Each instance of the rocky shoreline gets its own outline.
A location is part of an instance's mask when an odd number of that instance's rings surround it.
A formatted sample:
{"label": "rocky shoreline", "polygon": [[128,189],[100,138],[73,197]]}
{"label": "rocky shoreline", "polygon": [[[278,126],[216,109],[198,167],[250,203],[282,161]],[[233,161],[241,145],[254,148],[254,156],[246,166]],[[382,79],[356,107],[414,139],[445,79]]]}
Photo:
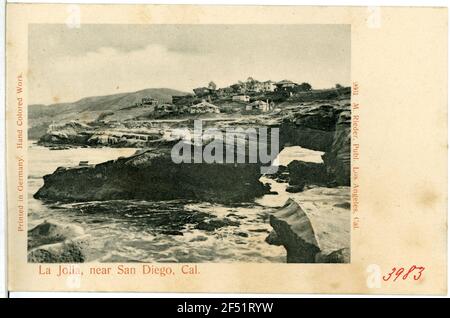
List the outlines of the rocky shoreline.
{"label": "rocky shoreline", "polygon": [[[130,147],[145,148],[132,156],[109,161],[94,165],[82,165],[74,167],[61,167],[51,174],[44,176],[44,185],[34,194],[34,198],[49,202],[74,202],[116,200],[142,200],[155,201],[181,199],[203,202],[215,202],[228,204],[252,201],[270,192],[269,187],[261,182],[261,163],[220,164],[216,163],[176,164],[171,160],[170,150],[175,140],[153,129],[149,135],[130,133],[114,136],[117,132],[94,130],[89,126],[71,123],[61,131],[50,131],[40,139],[39,143],[51,147],[95,146]],[[308,208],[295,195],[318,189],[334,189],[345,191],[336,187],[348,187],[350,183],[350,114],[349,103],[330,104],[326,102],[287,108],[275,115],[237,121],[217,121],[212,124],[220,128],[231,126],[247,127],[255,124],[280,129],[280,148],[296,146],[324,152],[323,163],[293,161],[272,178],[278,178],[290,183],[287,191],[293,194],[283,208],[274,211],[270,217],[270,224],[274,230],[267,238],[268,244],[283,245],[287,252],[287,262],[297,263],[332,262],[344,263],[349,262],[349,208],[349,200],[330,207],[323,205],[315,208]],[[39,250],[32,246],[30,259],[55,259],[55,248],[61,250],[59,259],[67,259],[65,251],[82,261],[82,257],[77,254],[78,243],[66,240],[48,243],[52,245],[60,244],[56,247],[43,245]],[[216,220],[198,225],[200,229],[214,231]],[[237,226],[231,223],[227,226]]]}

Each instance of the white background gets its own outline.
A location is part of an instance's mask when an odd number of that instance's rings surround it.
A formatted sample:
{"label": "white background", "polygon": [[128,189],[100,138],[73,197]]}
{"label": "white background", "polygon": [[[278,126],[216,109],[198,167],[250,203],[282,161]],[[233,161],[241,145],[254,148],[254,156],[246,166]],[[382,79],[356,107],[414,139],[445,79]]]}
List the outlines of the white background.
{"label": "white background", "polygon": [[[211,297],[209,298],[254,297],[258,298],[267,297],[281,297],[286,298],[299,297],[299,295],[293,294],[212,294],[190,293],[94,293],[62,292],[48,292],[44,293],[40,292],[16,292],[8,294],[6,285],[6,193],[5,136],[5,17],[5,0],[1,0],[0,15],[0,20],[3,20],[0,36],[1,49],[0,54],[0,72],[1,76],[0,95],[1,106],[0,117],[0,165],[2,170],[0,173],[0,215],[0,297],[119,297],[137,297],[141,298],[148,297],[160,298],[173,297],[183,297],[196,298]],[[230,0],[226,1],[214,0],[193,0],[189,1],[165,0],[150,1],[140,0],[129,1],[85,0],[40,0],[42,1],[31,0],[25,1],[17,0],[13,2],[34,3],[44,2],[49,3],[102,3],[171,4],[181,4],[246,5],[295,5],[350,6],[433,6],[448,7],[448,3],[444,0],[412,1],[387,0],[379,1],[366,1],[362,0],[354,1],[329,1],[320,0],[314,1],[284,0]],[[301,297],[370,297],[362,295],[346,296],[332,295],[306,295],[302,294]],[[384,296],[369,296],[372,297],[386,297]]]}

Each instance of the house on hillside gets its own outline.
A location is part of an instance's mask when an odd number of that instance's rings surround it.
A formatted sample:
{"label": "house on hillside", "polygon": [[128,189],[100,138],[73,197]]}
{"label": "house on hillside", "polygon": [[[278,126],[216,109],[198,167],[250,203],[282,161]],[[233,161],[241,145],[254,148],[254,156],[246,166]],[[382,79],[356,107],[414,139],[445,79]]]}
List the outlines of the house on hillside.
{"label": "house on hillside", "polygon": [[262,91],[267,92],[271,92],[275,91],[276,87],[275,83],[273,81],[269,80],[268,81],[262,82]]}
{"label": "house on hillside", "polygon": [[140,99],[142,100],[141,101],[136,103],[135,106],[140,107],[149,108],[153,109],[158,106],[159,102],[159,101],[153,98],[149,97],[144,97]]}
{"label": "house on hillside", "polygon": [[217,106],[205,101],[203,101],[190,107],[190,113],[193,114],[213,113],[220,113],[220,108]]}
{"label": "house on hillside", "polygon": [[154,107],[158,105],[159,103],[159,101],[150,97],[145,97],[141,99],[140,107]]}
{"label": "house on hillside", "polygon": [[296,90],[298,85],[298,84],[293,82],[289,80],[283,80],[274,84],[276,87],[275,92],[284,94],[288,96],[292,96]]}
{"label": "house on hillside", "polygon": [[283,80],[273,84],[276,86],[276,90],[279,91],[292,91],[297,85],[297,84],[289,80]]}
{"label": "house on hillside", "polygon": [[249,102],[250,100],[250,96],[246,95],[236,95],[232,97],[233,102],[234,101],[243,102]]}

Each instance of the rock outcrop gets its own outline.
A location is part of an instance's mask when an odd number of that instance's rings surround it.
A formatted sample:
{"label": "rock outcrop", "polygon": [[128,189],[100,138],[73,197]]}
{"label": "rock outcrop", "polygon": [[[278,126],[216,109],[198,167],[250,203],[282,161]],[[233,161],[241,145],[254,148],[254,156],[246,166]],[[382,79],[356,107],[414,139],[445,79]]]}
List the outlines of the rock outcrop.
{"label": "rock outcrop", "polygon": [[266,240],[269,244],[278,245],[283,245],[287,251],[287,263],[315,263],[315,257],[320,251],[310,220],[306,214],[293,200],[289,199],[285,206],[270,216],[270,223],[274,230],[274,231],[270,233]]}
{"label": "rock outcrop", "polygon": [[44,222],[40,224],[28,231],[28,262],[47,263],[78,263],[86,261],[85,250],[88,244],[88,240],[89,235],[85,235],[84,230],[80,227],[76,225],[63,225],[53,222],[44,221]]}
{"label": "rock outcrop", "polygon": [[322,151],[329,151],[333,142],[335,127],[338,115],[340,110],[328,104],[326,105],[318,105],[306,107],[298,107],[294,109],[289,109],[284,117],[280,126],[280,144],[284,146],[299,146],[313,150]]}
{"label": "rock outcrop", "polygon": [[37,246],[39,246],[59,242],[65,241],[65,240],[83,236],[85,231],[80,226],[69,224],[71,225],[61,225],[54,222],[44,221],[44,222],[29,230],[28,233],[28,249],[31,249]]}
{"label": "rock outcrop", "polygon": [[63,124],[56,125],[52,125],[48,128],[46,133],[40,138],[38,142],[45,145],[85,145],[91,134],[89,132],[91,128],[87,124],[81,123],[75,121],[71,121]]}
{"label": "rock outcrop", "polygon": [[335,177],[336,185],[341,185],[350,186],[350,179],[351,171],[350,173],[351,159],[351,111],[342,111],[340,114],[336,124],[336,128],[332,145],[330,151],[325,153],[322,157],[327,168],[327,172]]}
{"label": "rock outcrop", "polygon": [[33,197],[38,199],[67,202],[120,199],[161,200],[185,199],[200,201],[229,203],[250,201],[268,192],[268,188],[260,182],[260,165],[247,163],[223,163],[183,163],[177,164],[173,162],[170,153],[170,148],[158,148],[139,153],[127,158],[120,158],[95,165],[66,168],[59,168],[52,174],[44,176],[44,184]]}
{"label": "rock outcrop", "polygon": [[325,152],[323,158],[327,175],[328,181],[337,185],[350,185],[350,161],[351,133],[351,115],[348,103],[343,105],[319,104],[310,105],[287,110],[282,122],[279,126],[280,130],[280,144],[281,148],[288,146],[299,146],[313,150],[321,151]]}
{"label": "rock outcrop", "polygon": [[61,146],[72,146],[77,147],[81,146],[100,147],[104,146],[113,147],[132,147],[139,148],[151,146],[155,141],[163,140],[162,135],[158,129],[149,129],[145,127],[139,128],[134,128],[119,124],[114,123],[106,124],[102,122],[81,123],[73,121],[57,125],[56,124],[50,125],[45,134],[40,137],[38,144],[50,147]]}
{"label": "rock outcrop", "polygon": [[330,176],[328,175],[326,167],[323,163],[306,162],[295,160],[288,164],[289,176],[289,184],[292,185],[302,186],[307,185],[315,185],[326,186],[330,180]]}
{"label": "rock outcrop", "polygon": [[350,242],[349,225],[349,211],[344,209],[303,208],[294,199],[289,199],[283,207],[270,215],[270,223],[274,230],[269,235],[265,240],[270,244],[284,246],[287,252],[287,263],[348,263],[350,260],[349,250]]}

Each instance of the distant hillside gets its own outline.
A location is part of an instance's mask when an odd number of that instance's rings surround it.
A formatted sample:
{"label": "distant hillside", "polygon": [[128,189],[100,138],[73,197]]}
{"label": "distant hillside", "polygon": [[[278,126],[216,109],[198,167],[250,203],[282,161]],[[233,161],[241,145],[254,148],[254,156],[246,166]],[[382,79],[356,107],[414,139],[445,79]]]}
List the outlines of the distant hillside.
{"label": "distant hillside", "polygon": [[53,122],[58,123],[71,120],[75,120],[85,122],[95,120],[101,114],[107,112],[115,112],[131,106],[145,97],[151,97],[162,102],[171,102],[172,95],[186,95],[187,93],[167,88],[151,88],[129,93],[123,93],[103,96],[87,97],[72,103],[61,103],[49,105],[36,104],[34,105],[29,105],[28,112],[29,126],[28,133],[29,139],[37,139],[45,133],[49,124]]}

